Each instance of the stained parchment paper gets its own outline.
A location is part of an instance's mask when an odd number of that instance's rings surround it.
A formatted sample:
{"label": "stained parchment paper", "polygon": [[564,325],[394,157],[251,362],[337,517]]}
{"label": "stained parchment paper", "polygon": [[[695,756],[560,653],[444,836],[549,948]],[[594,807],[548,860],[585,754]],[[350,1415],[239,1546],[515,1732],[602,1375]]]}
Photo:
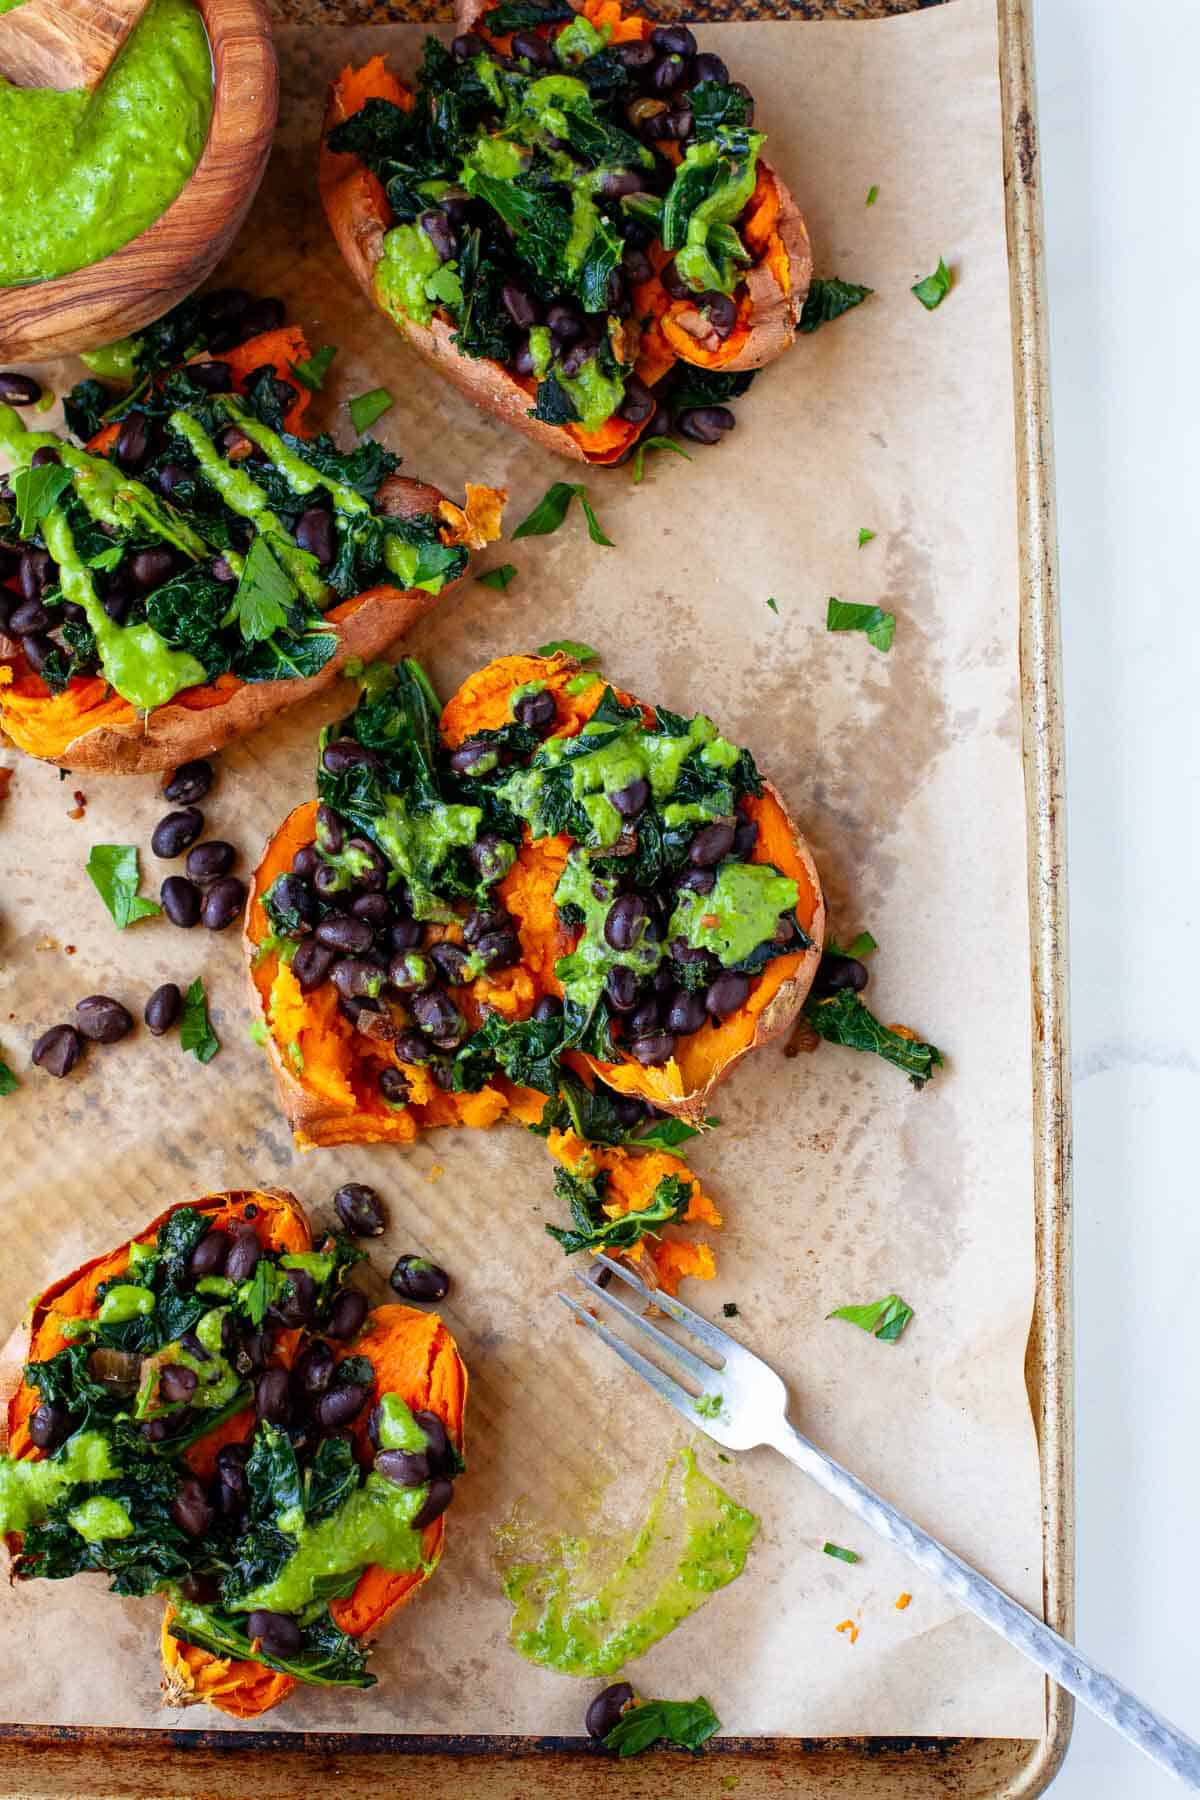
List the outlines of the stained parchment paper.
{"label": "stained parchment paper", "polygon": [[[819,271],[869,282],[876,296],[762,375],[730,440],[692,462],[653,456],[639,488],[627,469],[590,475],[589,490],[616,549],[593,547],[576,516],[555,537],[494,548],[521,573],[503,596],[467,581],[410,638],[443,693],[488,656],[566,635],[594,643],[622,684],[682,711],[707,708],[779,784],[815,847],[841,941],[868,926],[879,941],[869,998],[885,1019],[906,1021],[944,1047],[950,1065],[919,1095],[890,1066],[830,1046],[788,1061],[776,1046],[744,1064],[715,1107],[723,1123],[692,1157],[726,1212],[716,1283],[686,1293],[709,1312],[736,1301],[735,1329],[782,1370],[810,1434],[1031,1606],[1041,1604],[1038,1460],[1022,1373],[1032,1294],[1030,1034],[1024,819],[1019,729],[1012,405],[995,20],[987,0],[959,1],[891,22],[720,25],[703,34],[756,93],[773,151],[809,216]],[[577,1732],[590,1686],[525,1665],[508,1647],[491,1533],[512,1511],[559,1525],[634,1520],[678,1437],[675,1418],[570,1321],[553,1296],[568,1270],[542,1224],[558,1214],[543,1146],[520,1130],[438,1133],[415,1147],[295,1152],[254,1043],[237,940],[149,921],[118,935],[83,872],[92,842],[138,842],[149,893],[168,871],[147,850],[162,803],[154,778],[68,777],[9,752],[0,930],[0,1044],[24,1082],[2,1105],[0,1320],[16,1320],[29,1294],[176,1200],[257,1181],[291,1186],[320,1219],[341,1180],[370,1180],[387,1196],[392,1230],[371,1252],[379,1285],[399,1251],[422,1250],[454,1272],[445,1312],[472,1369],[468,1475],[460,1482],[443,1569],[383,1634],[370,1694],[300,1692],[264,1722],[274,1729]],[[766,1450],[708,1467],[765,1520],[746,1575],[630,1670],[643,1692],[710,1696],[731,1733],[1037,1735],[1044,1715],[1041,1678]],[[316,202],[313,161],[321,92],[340,62],[383,50],[412,65],[422,31],[403,27],[280,32],[284,85],[280,140],[260,198],[221,276],[284,295],[312,341],[342,346],[318,409],[346,436],[345,398],[385,382],[398,401],[376,429],[419,472],[456,494],[465,476],[509,486],[511,527],[567,468],[478,413],[408,354],[343,272]],[[115,1600],[88,1578],[4,1594],[0,1717],[102,1726],[202,1722],[158,1707],[157,1603]],[[224,1048],[208,1067],[142,1030],[57,1083],[26,1064],[31,1041],[90,991],[120,995],[137,1013],[153,986],[203,974]],[[209,832],[237,842],[247,869],[274,823],[311,791],[314,733],[345,701],[315,703],[226,752],[205,810]],[[899,622],[891,655],[822,628],[827,595],[894,607]],[[896,1347],[825,1316],[895,1289],[917,1315]],[[956,289],[932,315],[908,291],[944,254]],[[826,1538],[861,1552],[853,1567],[820,1554]]]}

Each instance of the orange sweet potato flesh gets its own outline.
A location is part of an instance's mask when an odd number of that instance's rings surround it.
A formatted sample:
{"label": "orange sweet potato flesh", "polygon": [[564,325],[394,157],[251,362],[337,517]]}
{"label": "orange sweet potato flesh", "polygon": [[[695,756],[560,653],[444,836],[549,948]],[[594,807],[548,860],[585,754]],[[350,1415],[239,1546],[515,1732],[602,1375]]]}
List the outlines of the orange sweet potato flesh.
{"label": "orange sweet potato flesh", "polygon": [[[436,1412],[457,1450],[463,1451],[468,1378],[450,1331],[437,1315],[393,1303],[374,1309],[357,1340],[338,1347],[338,1356],[365,1356],[373,1366],[374,1382],[370,1398],[352,1429],[365,1461],[367,1418],[384,1391],[398,1394],[411,1410]],[[169,1634],[173,1612],[169,1606],[164,1615],[161,1643],[168,1703],[182,1705],[203,1701],[236,1718],[255,1718],[280,1702],[298,1685],[295,1679],[254,1662],[220,1658],[180,1642]],[[431,1574],[444,1550],[445,1514],[426,1529],[422,1541],[423,1566],[412,1572],[393,1572],[374,1565],[365,1570],[350,1596],[332,1601],[329,1609],[340,1628],[352,1637],[373,1637]]]}
{"label": "orange sweet potato flesh", "polygon": [[[348,660],[372,661],[392,646],[441,596],[388,584],[376,586],[329,609],[324,620],[338,628],[338,650],[315,676],[274,682],[244,683],[227,673],[205,686],[183,690],[144,719],[99,676],[74,676],[60,694],[54,696],[17,651],[0,670],[0,730],[22,751],[72,770],[127,773],[168,770],[192,758],[212,754],[231,740],[252,731],[302,698],[333,686]],[[235,388],[243,391],[247,377],[268,363],[299,392],[284,421],[289,431],[303,437],[311,393],[293,378],[290,364],[308,359],[310,349],[299,327],[286,327],[254,337],[222,355],[233,371]],[[502,491],[468,486],[466,513],[438,491],[406,477],[392,477],[393,510],[403,510],[406,494],[430,501],[444,522],[440,533],[446,544],[467,543],[475,549],[498,535]],[[112,425],[98,434],[88,447],[102,454],[115,439],[120,427]],[[440,590],[446,595],[458,584],[452,580]]]}
{"label": "orange sweet potato flesh", "polygon": [[[701,339],[678,323],[681,314],[698,320],[695,308],[681,302],[671,307],[642,305],[642,291],[635,295],[634,317],[653,315],[634,365],[640,378],[653,385],[679,358],[704,367],[734,371],[761,368],[790,346],[811,279],[812,261],[807,229],[795,200],[769,164],[760,159],[758,182],[746,223],[755,229],[749,246],[757,258],[742,282],[739,324],[723,345],[701,328]],[[356,156],[327,149],[328,132],[377,97],[411,108],[413,97],[377,56],[359,69],[345,68],[331,87],[320,156],[319,187],[329,226],[355,279],[375,305],[374,272],[383,255],[383,238],[394,220],[382,185]],[[471,400],[538,442],[575,461],[604,466],[620,461],[646,428],[613,417],[595,433],[575,424],[556,426],[530,417],[531,384],[496,362],[459,356],[453,341],[454,327],[448,313],[437,311],[427,327],[402,316],[392,322],[413,347]],[[655,21],[622,10],[618,0],[585,0],[575,8],[597,26],[607,28],[614,43],[648,37]],[[492,0],[457,0],[454,26],[458,32],[476,31]],[[763,204],[768,195],[771,227],[765,230]]]}

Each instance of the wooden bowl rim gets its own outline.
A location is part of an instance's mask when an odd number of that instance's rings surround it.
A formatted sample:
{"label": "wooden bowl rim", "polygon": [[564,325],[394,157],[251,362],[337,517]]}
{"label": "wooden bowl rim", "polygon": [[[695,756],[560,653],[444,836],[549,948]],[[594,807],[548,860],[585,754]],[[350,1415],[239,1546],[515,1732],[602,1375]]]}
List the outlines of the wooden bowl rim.
{"label": "wooden bowl rim", "polygon": [[[85,303],[96,298],[95,289],[115,270],[121,271],[161,249],[164,265],[196,252],[186,233],[196,213],[214,210],[223,198],[234,201],[230,211],[240,217],[246,184],[260,181],[266,162],[259,134],[266,128],[269,150],[278,113],[278,74],[271,22],[264,0],[194,0],[207,33],[213,70],[213,105],[208,132],[200,156],[182,189],[168,207],[139,234],[99,260],[59,276],[0,287],[0,323],[8,296],[45,295],[54,306]],[[230,38],[235,54],[254,54],[264,79],[248,104],[232,105],[230,79],[218,80],[218,43]],[[172,242],[182,226],[179,243]]]}

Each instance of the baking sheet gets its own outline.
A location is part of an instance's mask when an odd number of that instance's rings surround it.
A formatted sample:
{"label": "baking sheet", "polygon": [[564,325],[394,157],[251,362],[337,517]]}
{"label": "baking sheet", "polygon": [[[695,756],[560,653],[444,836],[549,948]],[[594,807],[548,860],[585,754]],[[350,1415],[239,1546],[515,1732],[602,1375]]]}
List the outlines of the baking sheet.
{"label": "baking sheet", "polygon": [[[505,551],[522,575],[504,597],[467,584],[409,641],[444,689],[487,655],[561,634],[587,636],[623,683],[682,709],[704,705],[756,751],[815,843],[840,938],[868,924],[880,942],[874,1004],[944,1044],[952,1067],[919,1096],[892,1069],[830,1049],[790,1062],[768,1050],[721,1094],[722,1128],[692,1159],[726,1209],[718,1282],[692,1300],[737,1300],[744,1334],[790,1378],[806,1429],[1032,1606],[1041,1603],[1037,1459],[1021,1371],[1033,1288],[1025,837],[1015,665],[1017,601],[1009,335],[994,17],[973,0],[915,18],[867,25],[712,26],[704,32],[753,87],[814,233],[819,270],[870,281],[877,296],[762,377],[730,443],[692,463],[653,458],[641,489],[623,471],[593,476],[590,490],[618,550],[591,547],[579,527]],[[506,1649],[490,1531],[514,1503],[561,1519],[597,1497],[609,1522],[635,1513],[674,1439],[673,1422],[554,1314],[561,1265],[540,1224],[554,1210],[541,1146],[517,1132],[440,1134],[410,1153],[381,1149],[296,1156],[274,1109],[264,1060],[248,1040],[236,945],[154,923],[117,937],[81,871],[90,842],[146,839],[161,807],[151,780],[87,781],[86,820],[67,820],[75,782],[22,762],[0,821],[7,852],[0,1041],[16,1051],[88,990],[142,997],[159,981],[204,972],[226,1048],[206,1070],[146,1036],[98,1053],[65,1085],[33,1073],[9,1106],[3,1317],[50,1276],[188,1192],[260,1179],[287,1183],[316,1209],[342,1178],[372,1179],[389,1197],[395,1228],[374,1262],[422,1247],[456,1272],[448,1315],[473,1369],[471,1478],[461,1489],[449,1562],[380,1644],[372,1696],[301,1695],[268,1722],[282,1729],[569,1732],[579,1729],[579,1684],[525,1666]],[[646,1692],[694,1692],[697,1666],[730,1732],[1038,1735],[1044,1716],[1041,1678],[873,1544],[854,1569],[819,1555],[825,1538],[847,1541],[848,1523],[762,1452],[716,1472],[767,1521],[748,1574],[633,1669]],[[289,297],[312,340],[342,343],[329,403],[386,380],[401,401],[378,432],[451,492],[464,475],[509,484],[515,523],[563,467],[475,413],[410,359],[336,266],[311,189],[314,85],[341,61],[421,34],[400,28],[333,34],[281,33],[285,86],[281,146],[229,272]],[[31,1646],[23,1668],[0,1672],[4,1716],[37,1723],[163,1724],[147,1605],[76,1594],[79,1585],[7,1595],[8,1623]],[[309,791],[317,706],[225,754],[208,824],[253,852],[274,820]],[[900,623],[891,657],[821,629],[827,593],[894,605]],[[823,1319],[832,1306],[896,1288],[918,1318],[895,1350]],[[942,254],[956,267],[958,290],[929,316],[907,290]],[[64,1680],[55,1650],[64,1605],[73,1613],[71,1676]],[[859,553],[860,524],[880,534]]]}

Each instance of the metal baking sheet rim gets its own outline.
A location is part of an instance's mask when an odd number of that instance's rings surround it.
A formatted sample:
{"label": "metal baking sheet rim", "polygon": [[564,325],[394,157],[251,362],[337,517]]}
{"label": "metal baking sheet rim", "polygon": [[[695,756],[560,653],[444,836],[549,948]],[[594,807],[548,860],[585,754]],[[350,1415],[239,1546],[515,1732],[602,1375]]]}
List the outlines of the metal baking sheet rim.
{"label": "metal baking sheet rim", "polygon": [[[703,1759],[669,1752],[621,1763],[597,1759],[585,1739],[403,1736],[391,1734],[319,1735],[266,1731],[247,1735],[206,1729],[153,1732],[76,1727],[0,1726],[0,1792],[17,1800],[66,1795],[200,1796],[236,1792],[240,1800],[305,1792],[321,1781],[337,1781],[346,1800],[374,1791],[380,1778],[395,1780],[395,1758],[420,1758],[419,1786],[432,1797],[453,1791],[457,1800],[558,1800],[603,1792],[623,1800],[723,1800],[734,1768],[741,1800],[786,1793],[802,1800],[853,1794],[856,1800],[911,1800],[944,1794],[958,1800],[1032,1800],[1049,1786],[1065,1757],[1074,1716],[1071,1698],[1048,1682],[1044,1731],[1037,1740],[896,1738],[811,1739],[721,1738]],[[1070,1085],[1060,641],[1040,185],[1029,0],[997,0],[1012,317],[1021,598],[1020,657],[1029,862],[1035,1182],[1036,1292],[1025,1375],[1041,1450],[1045,1618],[1068,1637],[1074,1626],[1074,1521]]]}

